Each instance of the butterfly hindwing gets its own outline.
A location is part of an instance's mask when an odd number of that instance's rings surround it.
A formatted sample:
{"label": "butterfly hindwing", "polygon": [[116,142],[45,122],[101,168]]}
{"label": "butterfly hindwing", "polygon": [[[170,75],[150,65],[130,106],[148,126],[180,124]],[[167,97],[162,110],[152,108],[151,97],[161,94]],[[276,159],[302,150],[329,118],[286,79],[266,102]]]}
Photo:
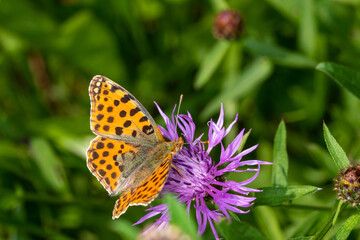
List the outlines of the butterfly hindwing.
{"label": "butterfly hindwing", "polygon": [[113,219],[117,218],[126,211],[129,206],[138,205],[147,205],[153,201],[157,197],[159,193],[162,189],[167,179],[170,168],[172,158],[172,154],[168,154],[163,160],[157,169],[147,178],[143,182],[135,191],[129,191],[124,193],[120,197],[116,202],[113,212]]}
{"label": "butterfly hindwing", "polygon": [[131,163],[138,161],[137,156],[139,148],[136,148],[126,142],[108,138],[104,138],[99,136],[92,141],[90,146],[87,152],[87,165],[89,169],[93,174],[109,193],[110,195],[114,195],[118,193],[123,190],[120,185],[123,178],[123,174],[127,169]]}

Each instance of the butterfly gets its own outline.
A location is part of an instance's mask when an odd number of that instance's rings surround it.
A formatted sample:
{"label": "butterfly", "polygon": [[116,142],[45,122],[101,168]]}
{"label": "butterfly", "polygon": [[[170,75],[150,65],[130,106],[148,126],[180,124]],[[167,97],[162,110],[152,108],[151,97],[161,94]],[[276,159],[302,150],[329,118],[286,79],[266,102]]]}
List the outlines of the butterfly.
{"label": "butterfly", "polygon": [[125,89],[111,80],[103,76],[97,75],[91,81],[89,87],[89,93],[91,102],[90,121],[91,130],[98,136],[91,141],[87,154],[87,166],[91,172],[103,186],[107,190],[110,195],[119,195],[119,199],[116,201],[112,218],[117,218],[126,211],[129,206],[138,205],[142,205],[146,206],[154,200],[162,189],[167,179],[172,162],[173,156],[181,150],[183,145],[183,141],[181,137],[177,141],[166,142],[152,117],[136,98]]}

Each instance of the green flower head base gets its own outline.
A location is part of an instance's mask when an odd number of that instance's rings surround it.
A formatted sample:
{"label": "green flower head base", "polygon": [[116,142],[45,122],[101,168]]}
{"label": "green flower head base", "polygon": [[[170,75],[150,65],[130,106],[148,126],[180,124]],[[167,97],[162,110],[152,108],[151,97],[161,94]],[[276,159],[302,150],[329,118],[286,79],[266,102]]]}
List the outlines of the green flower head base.
{"label": "green flower head base", "polygon": [[335,187],[334,190],[337,191],[338,197],[338,199],[342,200],[347,203],[351,204],[353,207],[358,206],[360,205],[360,166],[351,166],[344,170],[343,172],[341,169],[339,176],[335,179],[334,178],[335,183]]}

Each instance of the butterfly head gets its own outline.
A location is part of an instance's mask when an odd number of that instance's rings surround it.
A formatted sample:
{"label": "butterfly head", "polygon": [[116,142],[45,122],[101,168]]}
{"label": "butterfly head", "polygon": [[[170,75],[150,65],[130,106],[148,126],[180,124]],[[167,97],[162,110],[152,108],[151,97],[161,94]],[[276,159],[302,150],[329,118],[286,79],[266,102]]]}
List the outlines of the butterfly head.
{"label": "butterfly head", "polygon": [[179,139],[171,142],[170,147],[171,152],[174,154],[178,153],[181,150],[184,143],[182,138],[180,136]]}

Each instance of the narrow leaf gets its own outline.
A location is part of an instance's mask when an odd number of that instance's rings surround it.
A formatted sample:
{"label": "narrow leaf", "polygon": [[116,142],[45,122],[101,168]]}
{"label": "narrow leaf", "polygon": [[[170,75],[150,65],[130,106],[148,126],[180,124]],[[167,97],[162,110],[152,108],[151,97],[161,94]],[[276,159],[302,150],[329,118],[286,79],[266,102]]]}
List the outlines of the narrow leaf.
{"label": "narrow leaf", "polygon": [[325,123],[323,123],[324,135],[325,140],[328,150],[334,161],[336,165],[339,170],[347,168],[349,165],[350,164],[345,152],[344,151],[333,136],[332,135]]}
{"label": "narrow leaf", "polygon": [[356,213],[348,218],[341,226],[338,230],[333,238],[333,240],[346,240],[355,226],[357,226],[360,222],[360,213]]}
{"label": "narrow leaf", "polygon": [[325,73],[341,86],[353,94],[358,98],[360,99],[360,72],[344,66],[338,64],[327,62],[322,62],[322,63],[317,64],[316,69]]}
{"label": "narrow leaf", "polygon": [[288,171],[288,157],[286,147],[286,129],[284,121],[282,120],[279,125],[276,133],[274,141],[273,158],[274,165],[273,166],[272,185],[275,186],[283,186],[283,187],[288,185],[288,181],[287,177]]}
{"label": "narrow leaf", "polygon": [[219,41],[209,52],[204,58],[200,66],[200,68],[196,76],[194,86],[198,89],[204,86],[209,80],[219,65],[230,45],[230,43],[226,41]]}
{"label": "narrow leaf", "polygon": [[255,194],[256,198],[255,204],[258,205],[268,205],[273,206],[282,205],[282,204],[309,194],[312,194],[316,192],[321,189],[314,186],[302,185],[300,186],[277,187],[272,187],[262,188],[262,192],[259,192]]}

